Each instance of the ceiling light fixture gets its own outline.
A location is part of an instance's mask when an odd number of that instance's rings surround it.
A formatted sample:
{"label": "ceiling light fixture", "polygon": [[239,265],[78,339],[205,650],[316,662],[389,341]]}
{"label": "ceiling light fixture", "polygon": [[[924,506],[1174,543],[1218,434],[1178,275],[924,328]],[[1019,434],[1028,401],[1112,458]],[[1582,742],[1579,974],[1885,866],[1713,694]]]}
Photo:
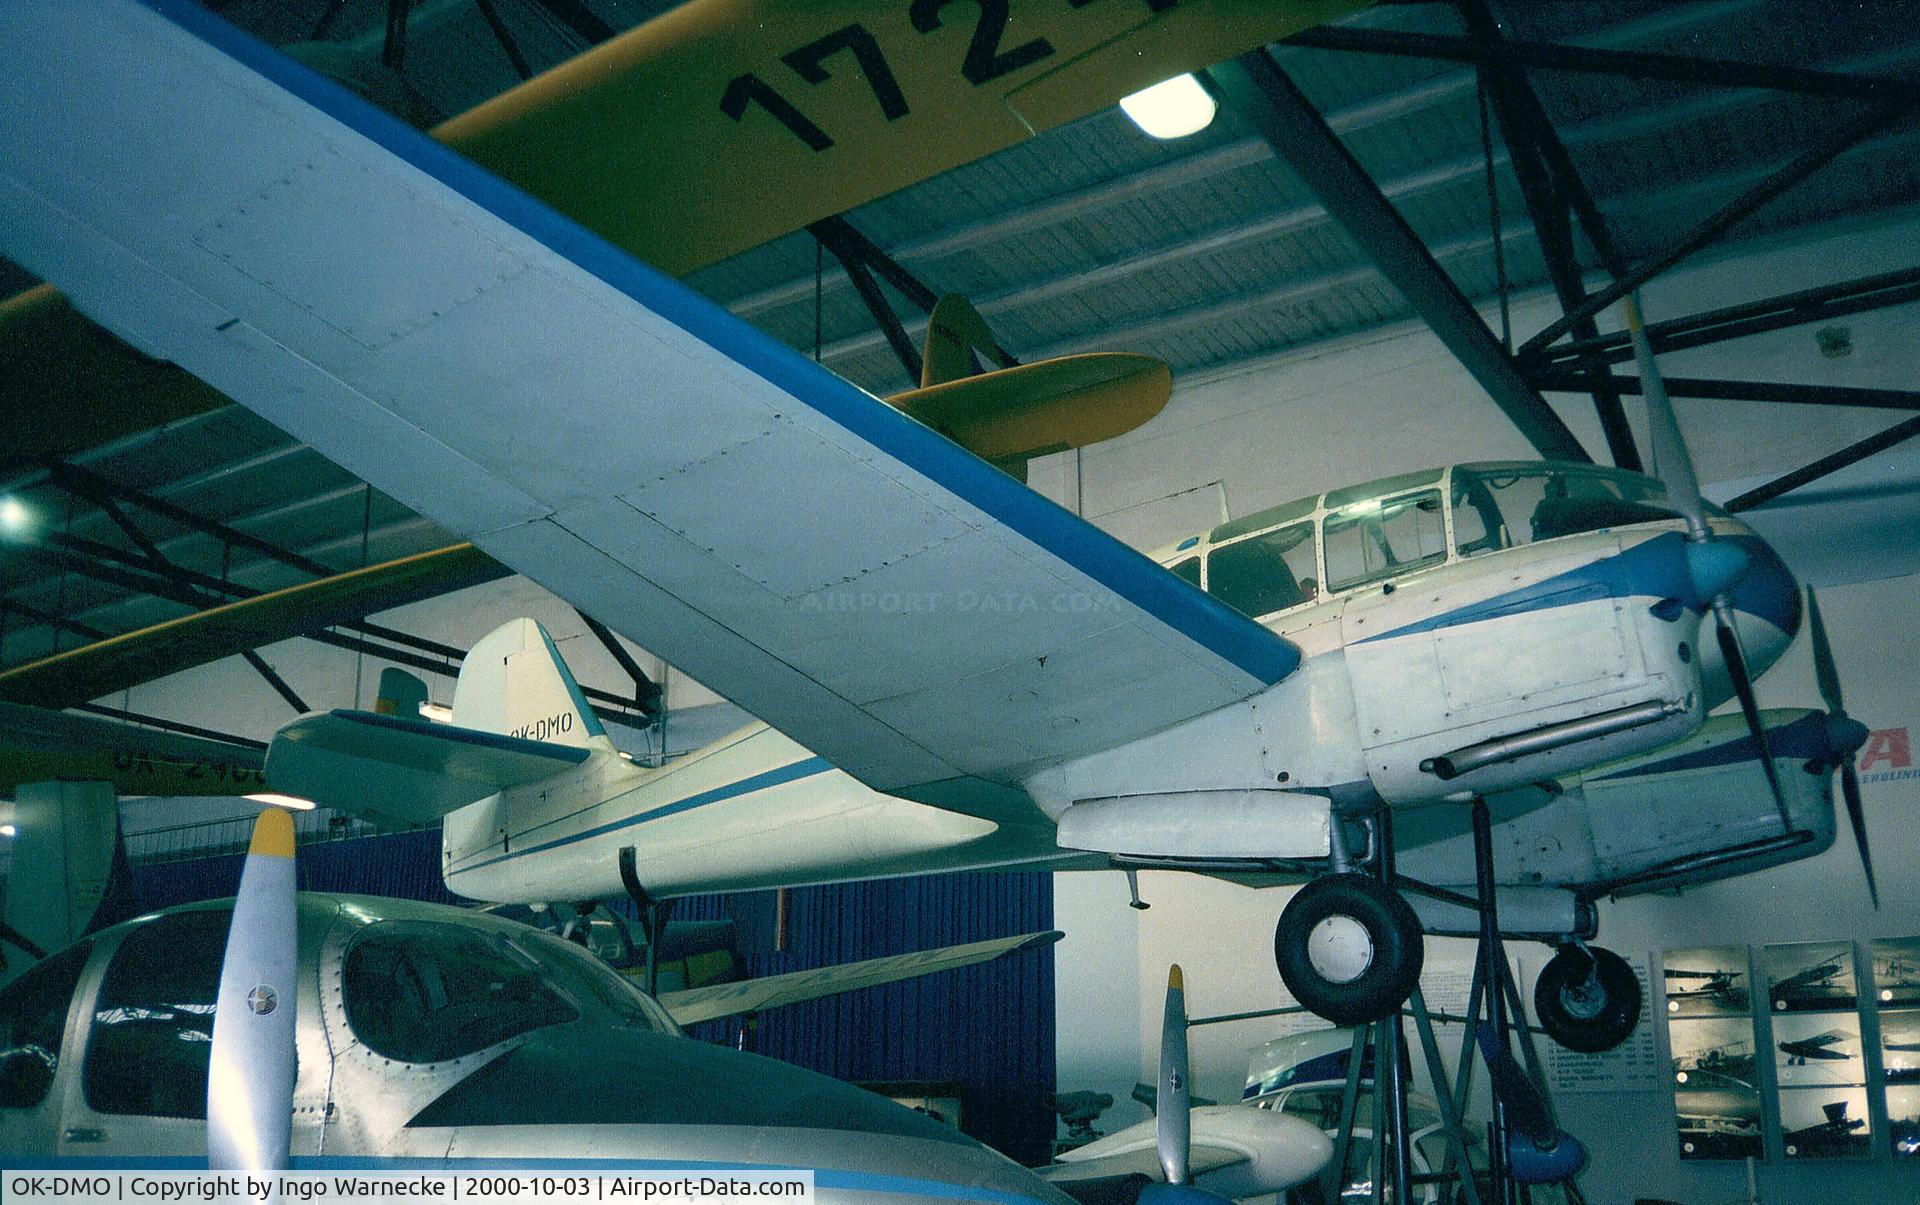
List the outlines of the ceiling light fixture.
{"label": "ceiling light fixture", "polygon": [[1172,78],[1125,97],[1119,103],[1123,112],[1148,135],[1157,139],[1168,140],[1187,136],[1206,128],[1216,115],[1217,104],[1201,85],[1195,76],[1189,73]]}
{"label": "ceiling light fixture", "polygon": [[247,800],[297,811],[309,811],[314,809],[316,805],[314,801],[300,797],[278,793],[257,793],[244,796]]}
{"label": "ceiling light fixture", "polygon": [[24,534],[31,525],[32,511],[15,496],[0,497],[0,529],[9,534]]}

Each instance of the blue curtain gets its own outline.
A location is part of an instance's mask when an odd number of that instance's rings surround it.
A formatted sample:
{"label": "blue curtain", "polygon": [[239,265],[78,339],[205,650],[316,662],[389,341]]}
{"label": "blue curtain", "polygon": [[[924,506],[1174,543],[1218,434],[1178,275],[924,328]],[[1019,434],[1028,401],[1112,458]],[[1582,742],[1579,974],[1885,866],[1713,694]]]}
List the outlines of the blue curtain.
{"label": "blue curtain", "polygon": [[[986,964],[776,1009],[761,1017],[746,1041],[761,1053],[853,1082],[957,1084],[961,1088],[963,1129],[1023,1163],[1045,1162],[1054,1128],[1051,1100],[1055,1088],[1054,969],[1051,946]],[[941,875],[802,889],[789,892],[785,950],[746,956],[751,975],[766,975],[1052,928],[1051,874],[982,874]],[[372,894],[453,903],[440,877],[440,833],[432,830],[302,845],[299,852],[301,885],[308,890]],[[243,854],[133,866],[133,891],[143,910],[232,894],[237,886]],[[726,896],[700,896],[677,901],[674,919],[717,919],[729,914]],[[738,1021],[698,1026],[695,1036],[732,1044],[742,1036]]]}

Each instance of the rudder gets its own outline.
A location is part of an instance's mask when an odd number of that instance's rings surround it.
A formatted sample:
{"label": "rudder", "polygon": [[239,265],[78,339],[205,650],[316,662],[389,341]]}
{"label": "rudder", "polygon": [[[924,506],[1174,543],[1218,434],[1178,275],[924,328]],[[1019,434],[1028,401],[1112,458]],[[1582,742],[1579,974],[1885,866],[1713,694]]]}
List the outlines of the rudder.
{"label": "rudder", "polygon": [[533,619],[521,618],[506,623],[475,644],[464,659],[454,690],[452,723],[462,727],[527,739],[583,747],[610,746],[601,724],[545,629]]}

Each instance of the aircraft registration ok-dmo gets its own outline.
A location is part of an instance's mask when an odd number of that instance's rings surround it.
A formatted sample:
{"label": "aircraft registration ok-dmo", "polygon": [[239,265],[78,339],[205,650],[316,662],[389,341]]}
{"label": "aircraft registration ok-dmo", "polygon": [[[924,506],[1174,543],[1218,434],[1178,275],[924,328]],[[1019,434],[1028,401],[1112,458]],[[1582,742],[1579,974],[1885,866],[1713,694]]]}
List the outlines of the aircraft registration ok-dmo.
{"label": "aircraft registration ok-dmo", "polygon": [[[1462,887],[1466,801],[1480,797],[1572,827],[1569,857],[1522,846],[1503,855],[1502,927],[1570,943],[1535,1000],[1556,1037],[1590,1048],[1621,1040],[1639,1008],[1625,963],[1577,944],[1595,928],[1591,894],[1721,875],[1821,849],[1832,838],[1825,780],[1857,725],[1838,716],[1782,732],[1779,762],[1749,682],[1794,636],[1801,608],[1786,566],[1740,522],[1705,506],[1646,356],[1658,481],[1573,464],[1465,466],[1339,490],[1216,528],[1157,564],[510,185],[189,4],[0,8],[21,68],[0,81],[0,247],[137,347],[175,362],[366,480],[768,722],[657,771],[621,760],[534,633],[497,634],[469,656],[457,734],[400,716],[301,720],[268,759],[284,790],[327,797],[374,764],[394,768],[380,804],[446,820],[447,879],[461,893],[502,901],[629,892],[644,897],[961,866],[1101,864],[1312,878],[1281,914],[1275,956],[1294,995],[1325,1017],[1347,1023],[1391,1013],[1418,976],[1423,916],[1359,868],[1397,846],[1403,873]],[[1561,785],[1563,777],[1688,739],[1730,689],[1740,694],[1750,734]],[[1708,796],[1664,808],[1661,775],[1697,761],[1729,767]],[[498,736],[570,706],[581,721],[554,742]],[[1430,929],[1468,928],[1458,890],[1423,908]],[[1863,836],[1854,777],[1842,771],[1857,836]]]}

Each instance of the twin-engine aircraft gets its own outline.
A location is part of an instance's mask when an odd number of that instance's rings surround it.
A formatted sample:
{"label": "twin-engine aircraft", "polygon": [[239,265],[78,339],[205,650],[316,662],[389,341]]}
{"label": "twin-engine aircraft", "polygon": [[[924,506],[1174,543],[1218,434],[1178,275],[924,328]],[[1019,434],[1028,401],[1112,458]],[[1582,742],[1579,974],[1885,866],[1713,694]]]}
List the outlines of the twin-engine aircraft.
{"label": "twin-engine aircraft", "polygon": [[[577,945],[511,920],[435,904],[294,891],[292,823],[271,807],[258,820],[236,899],[176,907],[99,931],[43,962],[0,991],[0,1149],[16,1157],[93,1161],[207,1160],[214,1170],[386,1166],[455,1168],[512,1159],[588,1173],[667,1167],[812,1168],[821,1201],[976,1201],[1071,1205],[1071,1197],[954,1129],[872,1093],[781,1062],[686,1038],[679,1025],[765,1004],[698,988],[653,998]],[[1193,1167],[1250,1195],[1278,1193],[1318,1171],[1329,1151],[1323,1135],[1285,1116],[1224,1125],[1197,1114],[1189,1147]],[[1127,1202],[1140,1177],[1133,1162],[1108,1158],[1075,1165],[1072,1190]],[[756,982],[785,985],[786,1000],[849,989],[873,968],[855,964]]]}
{"label": "twin-engine aircraft", "polygon": [[[1709,708],[1738,693],[1747,736],[1694,750],[1709,761],[1756,766],[1767,793],[1724,803],[1740,843],[1716,840],[1704,806],[1664,807],[1648,773],[1581,779],[1588,860],[1514,849],[1502,926],[1572,944],[1559,974],[1564,1035],[1588,1048],[1621,1038],[1631,974],[1577,945],[1594,930],[1590,896],[1640,883],[1697,881],[1822,848],[1832,835],[1824,784],[1849,729],[1819,726],[1817,799],[1795,794],[1803,753],[1777,751],[1750,684],[1798,630],[1799,592],[1780,559],[1740,521],[1705,505],[1646,357],[1661,481],[1578,465],[1465,465],[1329,492],[1195,536],[1155,564],[925,426],[762,335],[568,218],[189,4],[118,2],[78,10],[14,4],[0,18],[22,66],[0,82],[0,234],[6,248],[138,346],[160,352],[392,496],[729,697],[768,723],[655,772],[615,754],[538,633],[520,626],[468,658],[456,736],[401,717],[334,717],[277,757],[308,791],[325,789],[329,764],[411,769],[413,785],[376,801],[447,817],[448,882],[484,898],[673,893],[965,865],[1057,865],[1064,850],[1103,865],[1191,868],[1271,880],[1312,876],[1280,917],[1275,956],[1295,996],[1340,1023],[1391,1014],[1419,974],[1422,917],[1361,867],[1404,843],[1401,873],[1443,887],[1470,881],[1411,861],[1465,831],[1468,800],[1504,798],[1515,816],[1542,809],[1563,777],[1658,750],[1699,733]],[[1442,892],[1431,927],[1464,926],[1459,891]],[[1649,846],[1627,839],[1650,816],[1672,835]]]}

